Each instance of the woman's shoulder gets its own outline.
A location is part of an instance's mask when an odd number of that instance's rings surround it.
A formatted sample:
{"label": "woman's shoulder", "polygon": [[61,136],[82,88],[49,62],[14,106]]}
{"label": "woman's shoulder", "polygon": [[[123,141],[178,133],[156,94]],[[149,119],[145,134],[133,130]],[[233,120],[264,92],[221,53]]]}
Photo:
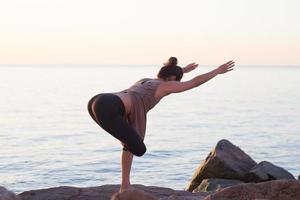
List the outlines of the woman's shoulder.
{"label": "woman's shoulder", "polygon": [[140,84],[149,83],[159,83],[163,82],[159,79],[155,78],[143,78],[136,82],[136,83]]}
{"label": "woman's shoulder", "polygon": [[138,81],[136,82],[141,83],[151,80],[151,78],[143,78]]}

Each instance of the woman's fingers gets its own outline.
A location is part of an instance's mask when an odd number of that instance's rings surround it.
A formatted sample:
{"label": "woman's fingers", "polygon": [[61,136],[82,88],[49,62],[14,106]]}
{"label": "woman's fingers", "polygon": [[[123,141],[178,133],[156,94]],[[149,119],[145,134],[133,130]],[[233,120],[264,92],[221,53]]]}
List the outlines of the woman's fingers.
{"label": "woman's fingers", "polygon": [[230,61],[225,64],[230,64],[235,62],[231,60],[232,61]]}
{"label": "woman's fingers", "polygon": [[197,65],[199,64],[194,63],[192,63],[188,65],[193,69],[194,69],[199,66]]}
{"label": "woman's fingers", "polygon": [[226,67],[230,68],[234,67],[234,64],[230,65]]}
{"label": "woman's fingers", "polygon": [[187,65],[189,67],[194,66],[195,62],[191,63]]}
{"label": "woman's fingers", "polygon": [[232,61],[229,61],[221,66],[221,68],[222,70],[220,71],[224,71],[220,73],[225,73],[229,71],[232,71],[235,63],[233,62],[235,61],[230,60]]}
{"label": "woman's fingers", "polygon": [[233,67],[234,66],[234,62],[231,62],[227,64],[227,67]]}
{"label": "woman's fingers", "polygon": [[233,70],[234,68],[233,67],[229,67],[229,68],[226,69],[228,70]]}
{"label": "woman's fingers", "polygon": [[227,62],[225,65],[228,66],[234,66],[234,62],[232,61]]}
{"label": "woman's fingers", "polygon": [[229,66],[234,65],[234,62],[232,61],[230,61],[226,63],[221,66]]}

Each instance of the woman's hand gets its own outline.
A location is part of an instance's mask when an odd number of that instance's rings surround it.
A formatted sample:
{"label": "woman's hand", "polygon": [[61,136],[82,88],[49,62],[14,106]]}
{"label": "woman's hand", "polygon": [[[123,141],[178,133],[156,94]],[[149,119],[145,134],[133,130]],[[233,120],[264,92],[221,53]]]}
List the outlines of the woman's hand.
{"label": "woman's hand", "polygon": [[187,73],[193,70],[198,67],[198,64],[195,63],[191,63],[187,65],[187,66],[182,68],[183,72],[183,73]]}
{"label": "woman's hand", "polygon": [[228,62],[224,64],[223,64],[217,68],[218,73],[221,74],[227,73],[229,71],[233,70],[234,62],[232,61],[230,61]]}

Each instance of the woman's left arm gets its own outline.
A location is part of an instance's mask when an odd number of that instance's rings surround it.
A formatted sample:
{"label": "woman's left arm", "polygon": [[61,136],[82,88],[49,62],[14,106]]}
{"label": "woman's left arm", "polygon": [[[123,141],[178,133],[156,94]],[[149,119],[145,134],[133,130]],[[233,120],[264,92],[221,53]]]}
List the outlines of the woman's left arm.
{"label": "woman's left arm", "polygon": [[187,66],[182,68],[183,72],[183,73],[187,73],[193,70],[198,67],[198,64],[195,63],[191,63],[187,65]]}

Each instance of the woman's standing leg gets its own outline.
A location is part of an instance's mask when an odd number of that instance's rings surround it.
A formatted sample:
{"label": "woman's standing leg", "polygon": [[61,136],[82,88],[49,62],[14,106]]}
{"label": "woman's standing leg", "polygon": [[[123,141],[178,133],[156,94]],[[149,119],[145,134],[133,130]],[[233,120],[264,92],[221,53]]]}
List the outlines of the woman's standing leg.
{"label": "woman's standing leg", "polygon": [[125,119],[124,114],[125,110],[122,107],[122,103],[120,99],[116,99],[115,97],[105,95],[100,98],[94,103],[89,103],[88,107],[91,115],[96,122],[106,131],[119,140],[120,140],[124,147],[122,152],[121,161],[122,179],[121,184],[120,191],[130,188],[130,174],[133,157],[133,155],[142,156],[146,151],[146,147],[136,130],[129,125],[127,119]]}
{"label": "woman's standing leg", "polygon": [[122,179],[120,188],[120,192],[125,191],[123,190],[129,189],[131,184],[130,181],[130,175],[131,167],[133,159],[133,154],[131,152],[124,150],[123,149],[121,157],[121,161]]}

